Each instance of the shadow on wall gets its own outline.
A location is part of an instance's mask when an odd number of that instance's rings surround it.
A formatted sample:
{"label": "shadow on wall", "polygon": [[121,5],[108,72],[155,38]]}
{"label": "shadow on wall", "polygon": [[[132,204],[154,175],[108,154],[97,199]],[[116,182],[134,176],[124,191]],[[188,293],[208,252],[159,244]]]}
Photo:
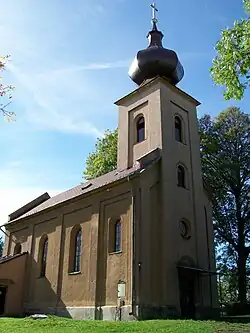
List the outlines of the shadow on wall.
{"label": "shadow on wall", "polygon": [[53,286],[46,276],[40,276],[40,268],[38,263],[29,255],[28,262],[29,269],[27,269],[27,275],[26,280],[27,282],[25,288],[25,294],[23,306],[23,315],[27,316],[34,314],[44,314],[62,316],[68,318],[72,318],[66,306],[61,299],[61,284]]}
{"label": "shadow on wall", "polygon": [[21,254],[10,256],[0,261],[0,315],[11,317],[21,317],[37,313],[38,314],[47,314],[62,315],[71,319],[71,316],[67,310],[65,304],[61,301],[60,296],[53,289],[50,282],[46,277],[39,277],[31,274],[38,269],[33,270],[31,269],[38,266],[37,262],[26,252]]}

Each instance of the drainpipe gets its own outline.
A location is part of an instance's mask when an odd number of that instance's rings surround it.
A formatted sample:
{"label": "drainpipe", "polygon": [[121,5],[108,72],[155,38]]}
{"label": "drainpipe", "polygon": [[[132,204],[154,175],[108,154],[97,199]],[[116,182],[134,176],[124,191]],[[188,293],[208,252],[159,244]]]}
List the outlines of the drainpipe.
{"label": "drainpipe", "polygon": [[137,316],[136,311],[136,269],[136,260],[135,251],[136,248],[135,237],[135,197],[132,193],[132,315],[136,317]]}
{"label": "drainpipe", "polygon": [[[135,196],[133,192],[133,188],[131,188],[132,200],[132,214],[131,218],[132,222],[132,312],[129,314],[135,317],[137,317],[136,310],[136,260],[135,251],[136,247],[135,238],[136,233],[135,230]],[[129,183],[131,179],[129,175],[127,178],[127,179]]]}
{"label": "drainpipe", "polygon": [[[7,253],[9,253],[10,239],[10,235],[8,235],[2,228],[6,225],[0,225],[0,231],[7,237],[9,237],[8,248]],[[19,243],[17,241],[13,239],[13,236],[11,240],[11,241],[15,243],[15,244]]]}
{"label": "drainpipe", "polygon": [[9,237],[9,235],[7,235],[7,233],[2,229],[4,225],[1,225],[0,227],[0,231],[5,234],[5,236]]}

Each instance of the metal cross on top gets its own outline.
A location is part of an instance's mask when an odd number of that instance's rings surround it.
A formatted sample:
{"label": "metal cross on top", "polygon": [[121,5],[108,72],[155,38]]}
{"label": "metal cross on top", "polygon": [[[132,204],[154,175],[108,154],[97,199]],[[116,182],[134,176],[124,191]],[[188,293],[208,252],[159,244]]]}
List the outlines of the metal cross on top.
{"label": "metal cross on top", "polygon": [[155,3],[153,3],[152,5],[151,3],[152,11],[152,22],[154,23],[158,23],[158,21],[156,17],[156,12],[158,12],[158,10]]}

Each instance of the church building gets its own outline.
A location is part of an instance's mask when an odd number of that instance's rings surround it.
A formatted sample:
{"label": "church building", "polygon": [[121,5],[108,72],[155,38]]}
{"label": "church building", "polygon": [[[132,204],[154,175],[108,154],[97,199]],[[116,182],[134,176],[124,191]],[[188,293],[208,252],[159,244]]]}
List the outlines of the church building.
{"label": "church building", "polygon": [[4,226],[6,236],[3,256],[0,260],[0,316],[19,316],[37,313],[51,314],[77,319],[122,320],[138,320],[160,318],[211,318],[218,313],[216,270],[213,241],[212,211],[209,190],[203,182],[200,157],[200,146],[196,108],[201,104],[194,98],[177,87],[184,74],[183,68],[175,52],[162,46],[163,33],[158,30],[155,4],[153,10],[152,30],[148,33],[149,44],[147,48],[138,52],[129,70],[129,76],[137,85],[136,89],[120,99],[116,103],[119,113],[117,170],[86,182],[53,197],[46,193],[9,215],[9,221]]}

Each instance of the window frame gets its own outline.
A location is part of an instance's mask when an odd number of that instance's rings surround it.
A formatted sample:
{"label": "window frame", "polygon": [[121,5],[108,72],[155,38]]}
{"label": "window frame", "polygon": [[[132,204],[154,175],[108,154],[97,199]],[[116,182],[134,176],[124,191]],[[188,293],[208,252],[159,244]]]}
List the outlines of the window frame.
{"label": "window frame", "polygon": [[[145,117],[141,114],[136,117],[136,143],[140,143],[144,141],[145,141],[146,136],[145,133]],[[141,135],[141,131],[143,131],[142,133]],[[141,137],[142,134],[142,139]]]}
{"label": "window frame", "polygon": [[[179,115],[175,115],[174,120],[175,135],[175,139],[177,142],[184,143],[183,136],[183,121]],[[178,130],[178,134],[177,136],[177,132]]]}
{"label": "window frame", "polygon": [[43,237],[41,241],[40,251],[41,255],[40,260],[40,276],[41,278],[46,276],[47,261],[48,251],[48,237],[47,235]]}
{"label": "window frame", "polygon": [[121,221],[120,219],[116,221],[114,225],[114,238],[115,236],[114,243],[114,253],[116,253],[121,251]]}
{"label": "window frame", "polygon": [[[179,222],[180,234],[183,239],[188,240],[191,238],[192,234],[192,230],[190,221],[186,220],[188,219],[182,218]],[[184,231],[183,229],[184,227]]]}
{"label": "window frame", "polygon": [[73,256],[74,254],[72,269],[71,273],[76,273],[81,272],[81,265],[82,247],[82,229],[80,228],[75,231],[74,240],[74,249]]}
{"label": "window frame", "polygon": [[[187,174],[186,169],[182,164],[178,164],[180,165],[177,165],[177,185],[180,189],[181,188],[187,189]],[[181,174],[181,179],[180,176],[180,172]]]}
{"label": "window frame", "polygon": [[117,218],[112,218],[109,220],[108,241],[108,251],[110,255],[122,253],[122,218],[120,217]]}

